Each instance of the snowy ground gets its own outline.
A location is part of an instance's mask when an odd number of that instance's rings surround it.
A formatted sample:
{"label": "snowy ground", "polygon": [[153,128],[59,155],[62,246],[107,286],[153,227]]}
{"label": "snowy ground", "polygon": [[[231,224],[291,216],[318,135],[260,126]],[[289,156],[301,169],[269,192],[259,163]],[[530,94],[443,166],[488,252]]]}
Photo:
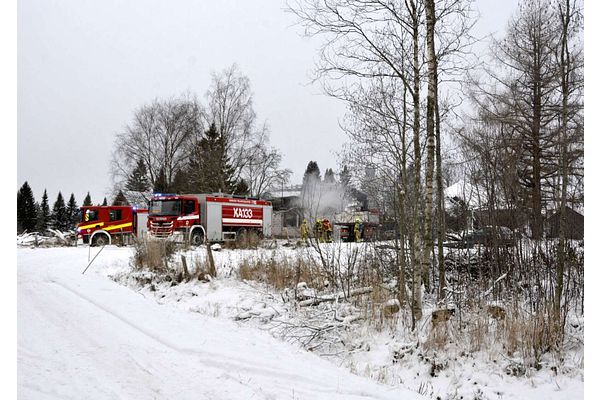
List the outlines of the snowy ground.
{"label": "snowy ground", "polygon": [[[328,355],[325,360],[307,352],[297,343],[290,344],[277,339],[287,323],[297,323],[301,315],[291,315],[279,292],[252,282],[241,282],[236,276],[236,267],[242,259],[262,257],[298,257],[298,250],[280,247],[275,250],[224,250],[213,253],[220,277],[209,283],[192,282],[177,284],[133,280],[129,260],[133,249],[107,246],[85,275],[81,274],[88,261],[88,248],[18,249],[18,389],[20,398],[208,398],[326,399],[380,398],[489,399],[583,399],[583,355],[576,352],[567,356],[562,373],[557,375],[546,369],[519,377],[507,376],[503,371],[507,360],[484,360],[482,354],[442,354],[435,360],[416,349],[402,351],[409,339],[398,325],[375,328],[371,325],[356,323],[338,330],[346,344],[351,341],[353,349],[349,354]],[[189,263],[205,257],[201,251],[187,253]],[[438,361],[444,365],[431,377],[431,366]],[[371,378],[361,378],[348,371]],[[393,357],[403,352],[400,360]]]}
{"label": "snowy ground", "polygon": [[84,276],[81,272],[87,264],[88,249],[81,248],[18,249],[18,396],[22,399],[53,399],[57,398],[88,399],[251,399],[375,399],[422,398],[415,393],[399,387],[393,388],[359,377],[320,358],[274,338],[265,332],[225,319],[187,312],[168,305],[162,305],[106,278],[107,271],[127,268],[131,249],[108,246]]}

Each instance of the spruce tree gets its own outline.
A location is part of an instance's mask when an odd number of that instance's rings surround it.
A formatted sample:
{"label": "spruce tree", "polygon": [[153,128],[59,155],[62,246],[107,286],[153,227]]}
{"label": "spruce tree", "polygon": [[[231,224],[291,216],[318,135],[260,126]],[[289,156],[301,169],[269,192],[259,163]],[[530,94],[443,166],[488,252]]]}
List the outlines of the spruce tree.
{"label": "spruce tree", "polygon": [[105,196],[103,200],[102,206],[107,206],[107,200]]}
{"label": "spruce tree", "polygon": [[40,232],[44,232],[48,228],[50,221],[50,212],[47,192],[45,188],[42,198],[42,202],[41,202],[37,220],[37,225],[36,229]]}
{"label": "spruce tree", "polygon": [[172,186],[170,191],[177,193],[187,193],[194,192],[195,188],[190,186],[187,178],[187,174],[181,169],[178,169],[173,180]]}
{"label": "spruce tree", "polygon": [[187,176],[190,187],[193,191],[204,192],[234,192],[240,194],[244,194],[248,192],[247,184],[241,181],[237,182],[233,179],[234,169],[231,165],[228,157],[226,153],[226,144],[225,139],[213,123],[198,142],[194,146],[187,168]]}
{"label": "spruce tree", "polygon": [[51,227],[60,231],[68,231],[69,222],[67,210],[63,197],[60,191],[59,192],[57,198],[53,206],[51,217]]}
{"label": "spruce tree", "polygon": [[84,199],[83,206],[92,206],[93,204],[89,192],[87,192],[87,194],[85,198]]}
{"label": "spruce tree", "polygon": [[70,230],[74,229],[78,222],[79,210],[78,206],[75,199],[74,194],[72,193],[67,204],[67,214],[68,226],[68,230]]}
{"label": "spruce tree", "polygon": [[309,161],[303,178],[303,184],[305,184],[309,182],[309,181],[314,182],[320,182],[321,178],[320,170],[316,161]]}
{"label": "spruce tree", "polygon": [[36,200],[34,203],[34,207],[36,215],[36,217],[35,230],[39,232],[40,230],[38,226],[39,225],[39,221],[41,214],[41,205]]}
{"label": "spruce tree", "polygon": [[164,168],[161,168],[157,177],[154,184],[153,191],[159,193],[164,193],[169,192],[169,189],[165,172]]}
{"label": "spruce tree", "polygon": [[147,178],[147,169],[144,161],[140,158],[137,163],[135,168],[129,176],[125,185],[125,189],[133,191],[144,192],[148,191],[150,185]]}
{"label": "spruce tree", "polygon": [[33,192],[26,181],[17,193],[17,232],[20,233],[26,230],[30,232],[36,229],[37,222],[36,207]]}
{"label": "spruce tree", "polygon": [[336,183],[334,173],[332,169],[328,168],[325,172],[323,182],[329,184],[334,184]]}
{"label": "spruce tree", "polygon": [[127,199],[121,190],[120,190],[114,200],[112,204],[114,206],[128,206],[129,204],[129,202],[127,200]]}
{"label": "spruce tree", "polygon": [[350,186],[350,182],[351,178],[350,173],[347,166],[344,165],[340,174],[339,179],[340,177],[340,182],[342,186],[345,190],[349,188]]}
{"label": "spruce tree", "polygon": [[245,180],[243,179],[239,179],[234,186],[234,188],[231,193],[235,193],[237,195],[248,195],[249,193],[249,188]]}
{"label": "spruce tree", "polygon": [[232,186],[229,174],[231,171],[231,167],[227,165],[227,158],[225,148],[225,142],[223,137],[217,129],[215,124],[213,123],[205,134],[205,136],[200,143],[203,145],[204,155],[211,157],[207,160],[211,163],[211,170],[207,183],[209,190],[215,192],[220,191],[227,192],[232,191],[231,185]]}

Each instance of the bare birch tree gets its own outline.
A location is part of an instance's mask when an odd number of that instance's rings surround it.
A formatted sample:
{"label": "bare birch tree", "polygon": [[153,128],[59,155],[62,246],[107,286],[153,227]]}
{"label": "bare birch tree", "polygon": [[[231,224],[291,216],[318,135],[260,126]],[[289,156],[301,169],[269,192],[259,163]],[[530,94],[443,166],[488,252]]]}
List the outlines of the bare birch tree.
{"label": "bare birch tree", "polygon": [[182,169],[188,158],[192,143],[202,132],[201,108],[196,99],[187,94],[180,97],[164,100],[157,99],[150,103],[139,108],[134,114],[133,121],[126,125],[125,129],[116,136],[112,164],[113,179],[117,187],[123,186],[127,178],[135,168],[140,160],[146,168],[150,185],[154,187],[162,170],[167,186],[172,184],[178,171]]}
{"label": "bare birch tree", "polygon": [[[436,102],[435,98],[428,109],[430,113],[428,134],[426,187],[430,192],[423,191],[422,176],[422,151],[423,120],[421,91],[425,83],[434,80],[434,75],[425,76],[423,69],[426,60],[448,59],[448,69],[452,68],[452,54],[463,50],[470,26],[468,1],[443,1],[434,12],[432,21],[448,21],[436,32],[432,23],[429,37],[432,57],[425,53],[426,36],[425,3],[421,0],[311,0],[294,3],[290,8],[298,17],[308,36],[324,36],[326,40],[320,51],[320,58],[314,77],[322,82],[325,92],[348,103],[351,116],[345,122],[344,128],[351,138],[349,156],[355,160],[354,166],[372,169],[394,189],[387,198],[395,202],[394,214],[402,220],[401,232],[408,244],[408,255],[404,251],[404,242],[397,250],[400,271],[405,256],[411,262],[410,275],[411,306],[414,326],[422,316],[421,293],[422,279],[429,280],[432,241],[433,171],[435,156]],[[436,39],[441,47],[437,52],[433,44]],[[437,72],[437,64],[431,64],[432,70]]]}

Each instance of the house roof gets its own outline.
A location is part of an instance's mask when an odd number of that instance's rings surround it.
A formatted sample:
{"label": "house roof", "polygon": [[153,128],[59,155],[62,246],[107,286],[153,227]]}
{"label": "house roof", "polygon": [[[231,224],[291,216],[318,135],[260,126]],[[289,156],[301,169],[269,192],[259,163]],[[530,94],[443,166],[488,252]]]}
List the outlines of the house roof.
{"label": "house roof", "polygon": [[152,197],[152,192],[142,192],[126,190],[122,190],[122,192],[129,204],[129,205],[140,208],[147,208],[150,200]]}
{"label": "house roof", "polygon": [[[583,212],[583,208],[580,213],[580,211],[568,206],[565,206],[567,213],[576,214],[582,217],[584,217]],[[553,218],[560,216],[560,209],[556,209],[549,212],[548,213],[548,219]]]}
{"label": "house roof", "polygon": [[486,193],[469,183],[462,180],[459,181],[451,185],[445,189],[446,207],[452,204],[454,198],[460,198],[471,208],[478,208],[487,203],[487,198]]}

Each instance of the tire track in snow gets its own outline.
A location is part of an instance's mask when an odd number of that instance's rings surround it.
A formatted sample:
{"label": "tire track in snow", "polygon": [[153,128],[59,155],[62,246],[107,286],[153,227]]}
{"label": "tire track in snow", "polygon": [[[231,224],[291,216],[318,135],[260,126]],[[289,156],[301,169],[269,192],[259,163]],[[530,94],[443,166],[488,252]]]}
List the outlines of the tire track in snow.
{"label": "tire track in snow", "polygon": [[[168,349],[184,355],[193,355],[204,365],[211,368],[218,368],[225,371],[225,377],[232,379],[227,371],[235,370],[254,375],[258,375],[268,378],[279,377],[287,382],[278,382],[283,385],[290,381],[296,383],[301,383],[312,386],[309,390],[334,395],[351,396],[358,399],[387,399],[396,398],[392,392],[382,398],[377,394],[366,393],[362,390],[345,390],[339,387],[335,389],[322,387],[327,383],[291,373],[281,371],[265,365],[253,366],[222,354],[213,353],[195,348],[188,348],[180,346],[168,339],[146,329],[117,311],[96,301],[80,291],[55,279],[50,279],[49,282],[55,284],[114,317],[130,327]],[[265,393],[264,388],[260,387],[258,394],[267,399],[277,398],[277,394]],[[381,386],[382,391],[387,389]]]}

